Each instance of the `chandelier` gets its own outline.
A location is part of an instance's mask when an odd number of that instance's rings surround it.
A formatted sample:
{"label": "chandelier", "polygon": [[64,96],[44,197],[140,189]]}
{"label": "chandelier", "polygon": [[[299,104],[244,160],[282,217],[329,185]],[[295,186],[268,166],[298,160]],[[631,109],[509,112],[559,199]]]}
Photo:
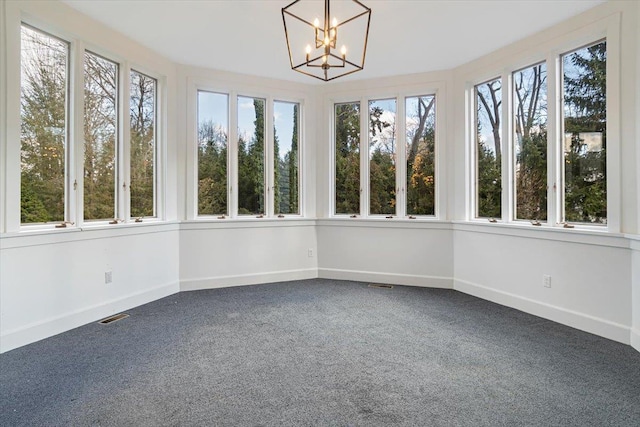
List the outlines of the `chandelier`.
{"label": "chandelier", "polygon": [[295,71],[326,81],[350,74],[362,70],[364,66],[371,13],[370,9],[357,0],[339,1],[324,0],[324,10],[319,9],[323,2],[312,0],[297,0],[282,9],[283,23],[291,67]]}

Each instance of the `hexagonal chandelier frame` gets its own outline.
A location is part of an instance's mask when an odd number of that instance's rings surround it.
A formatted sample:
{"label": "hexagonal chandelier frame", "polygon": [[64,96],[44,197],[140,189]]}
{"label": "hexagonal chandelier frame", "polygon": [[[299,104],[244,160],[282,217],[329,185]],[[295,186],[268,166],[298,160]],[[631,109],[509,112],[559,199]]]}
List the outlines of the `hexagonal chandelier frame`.
{"label": "hexagonal chandelier frame", "polygon": [[[331,21],[331,0],[324,0],[324,21],[320,22],[317,17],[312,23],[309,18],[304,18],[295,13],[296,6],[303,2],[310,3],[314,0],[296,0],[282,9],[282,14],[285,34],[291,67],[295,71],[324,81],[328,81],[363,70],[366,54],[371,14],[371,9],[357,0],[350,0],[354,5],[355,13],[347,17],[342,17],[339,23],[335,15]],[[359,58],[357,62],[347,55],[347,48],[343,44],[338,55],[339,40],[338,35],[346,31],[349,25],[353,26],[357,22],[362,22],[366,19],[366,29],[364,29],[364,42],[362,48],[362,55],[355,55]],[[294,20],[289,22],[289,29],[296,23],[301,23],[309,27],[308,34],[305,29],[303,38],[309,41],[306,48],[306,54],[301,61],[296,58],[296,53],[292,50],[288,24],[288,20]]]}

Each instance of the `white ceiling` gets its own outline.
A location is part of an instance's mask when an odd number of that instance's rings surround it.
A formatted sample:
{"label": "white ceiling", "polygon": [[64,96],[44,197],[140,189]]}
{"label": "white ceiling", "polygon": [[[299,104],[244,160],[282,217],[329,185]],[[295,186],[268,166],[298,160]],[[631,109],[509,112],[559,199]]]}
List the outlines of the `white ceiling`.
{"label": "white ceiling", "polygon": [[[289,4],[291,0],[237,0],[233,1],[211,0],[62,0],[67,4],[155,51],[177,63],[315,84],[320,81],[294,72],[290,68],[283,27],[281,9]],[[566,19],[603,2],[598,0],[360,0],[372,9],[371,24],[365,69],[344,79],[360,79],[447,69],[463,64]]]}

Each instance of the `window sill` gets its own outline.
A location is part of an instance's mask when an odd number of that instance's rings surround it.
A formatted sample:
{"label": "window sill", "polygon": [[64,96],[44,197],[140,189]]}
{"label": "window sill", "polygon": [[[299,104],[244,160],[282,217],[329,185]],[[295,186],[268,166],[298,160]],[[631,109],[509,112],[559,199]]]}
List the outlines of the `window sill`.
{"label": "window sill", "polygon": [[46,228],[34,228],[26,227],[17,232],[0,234],[0,249],[5,249],[29,246],[36,246],[57,243],[117,237],[164,232],[178,230],[179,226],[177,222],[158,221],[138,223],[133,223],[107,224],[103,222],[79,227],[74,226],[70,227],[57,229]]}
{"label": "window sill", "polygon": [[589,244],[594,245],[629,248],[629,241],[624,234],[609,232],[606,227],[591,226],[581,226],[577,225],[573,228],[564,228],[557,226],[542,225],[536,226],[524,221],[506,223],[502,222],[491,223],[485,220],[472,220],[468,221],[452,221],[453,230],[473,232],[508,236]]}

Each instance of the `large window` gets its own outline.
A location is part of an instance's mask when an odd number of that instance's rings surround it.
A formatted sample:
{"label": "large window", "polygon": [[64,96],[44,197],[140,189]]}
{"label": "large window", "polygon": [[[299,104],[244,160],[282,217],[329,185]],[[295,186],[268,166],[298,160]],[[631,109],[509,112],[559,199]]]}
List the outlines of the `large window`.
{"label": "large window", "polygon": [[396,157],[395,124],[396,102],[395,98],[386,100],[369,101],[369,214],[374,215],[394,215],[396,211]]}
{"label": "large window", "polygon": [[360,179],[360,103],[343,103],[335,105],[335,117],[334,121],[335,127],[335,213],[356,215],[360,213],[360,196],[361,192]]}
{"label": "large window", "polygon": [[116,180],[117,166],[116,159],[118,126],[117,122],[118,64],[87,51],[84,58],[84,175],[84,220],[99,220],[112,219],[118,217],[115,205],[116,201]]}
{"label": "large window", "polygon": [[21,31],[21,205],[21,223],[26,224],[65,220],[65,200],[68,126],[69,44],[54,37],[23,25]]}
{"label": "large window", "polygon": [[[157,217],[157,138],[157,80],[92,51],[80,50],[78,55],[70,55],[70,43],[24,24],[21,27],[21,74],[20,123],[21,133],[20,222],[23,226],[46,228],[65,228],[71,226],[114,224],[132,221],[140,222],[143,217]],[[122,88],[123,74],[130,77],[129,84]],[[130,100],[128,108],[122,104]],[[81,70],[74,74],[69,70]]]}
{"label": "large window", "polygon": [[563,115],[564,139],[563,143],[564,163],[564,221],[584,223],[607,224],[606,136],[606,60],[607,56],[606,41],[595,44],[562,55]]}
{"label": "large window", "polygon": [[435,124],[436,99],[434,95],[411,97],[406,98],[405,107],[406,118],[405,122],[406,138],[406,213],[411,216],[418,215],[435,215]]}
{"label": "large window", "polygon": [[[574,229],[574,224],[585,225],[608,224],[607,193],[607,41],[599,41],[556,56],[550,66],[548,61],[540,62],[516,70],[507,75],[475,86],[473,94],[475,100],[474,145],[475,151],[475,217],[502,219],[506,221],[528,221],[537,226],[544,224]],[[506,149],[511,160],[508,171],[501,171],[502,149]],[[509,82],[510,97],[502,97],[502,82]],[[501,121],[503,107],[509,120],[506,124]],[[505,128],[510,131],[504,133],[510,141],[500,141]]]}
{"label": "large window", "polygon": [[501,131],[502,101],[502,87],[500,78],[475,86],[475,103],[476,107],[475,122],[476,137],[475,142],[476,177],[476,206],[475,217],[482,217],[497,218],[501,217]]}
{"label": "large window", "polygon": [[513,73],[513,113],[514,133],[513,138],[515,162],[514,172],[515,182],[515,219],[538,221],[547,219],[547,77],[546,64],[542,63],[517,71]]}
{"label": "large window", "polygon": [[198,194],[197,211],[199,215],[228,215],[228,190],[227,186],[228,168],[228,96],[224,94],[202,91],[198,91],[197,102],[197,109],[198,177],[197,190]]}
{"label": "large window", "polygon": [[157,121],[156,112],[157,80],[135,71],[131,71],[130,76],[130,191],[130,217],[156,217],[156,149]]}
{"label": "large window", "polygon": [[238,215],[265,215],[265,99],[253,98],[238,96],[238,211]]}
{"label": "large window", "polygon": [[274,101],[274,211],[275,215],[294,214],[299,214],[299,115],[300,105],[296,103]]}

